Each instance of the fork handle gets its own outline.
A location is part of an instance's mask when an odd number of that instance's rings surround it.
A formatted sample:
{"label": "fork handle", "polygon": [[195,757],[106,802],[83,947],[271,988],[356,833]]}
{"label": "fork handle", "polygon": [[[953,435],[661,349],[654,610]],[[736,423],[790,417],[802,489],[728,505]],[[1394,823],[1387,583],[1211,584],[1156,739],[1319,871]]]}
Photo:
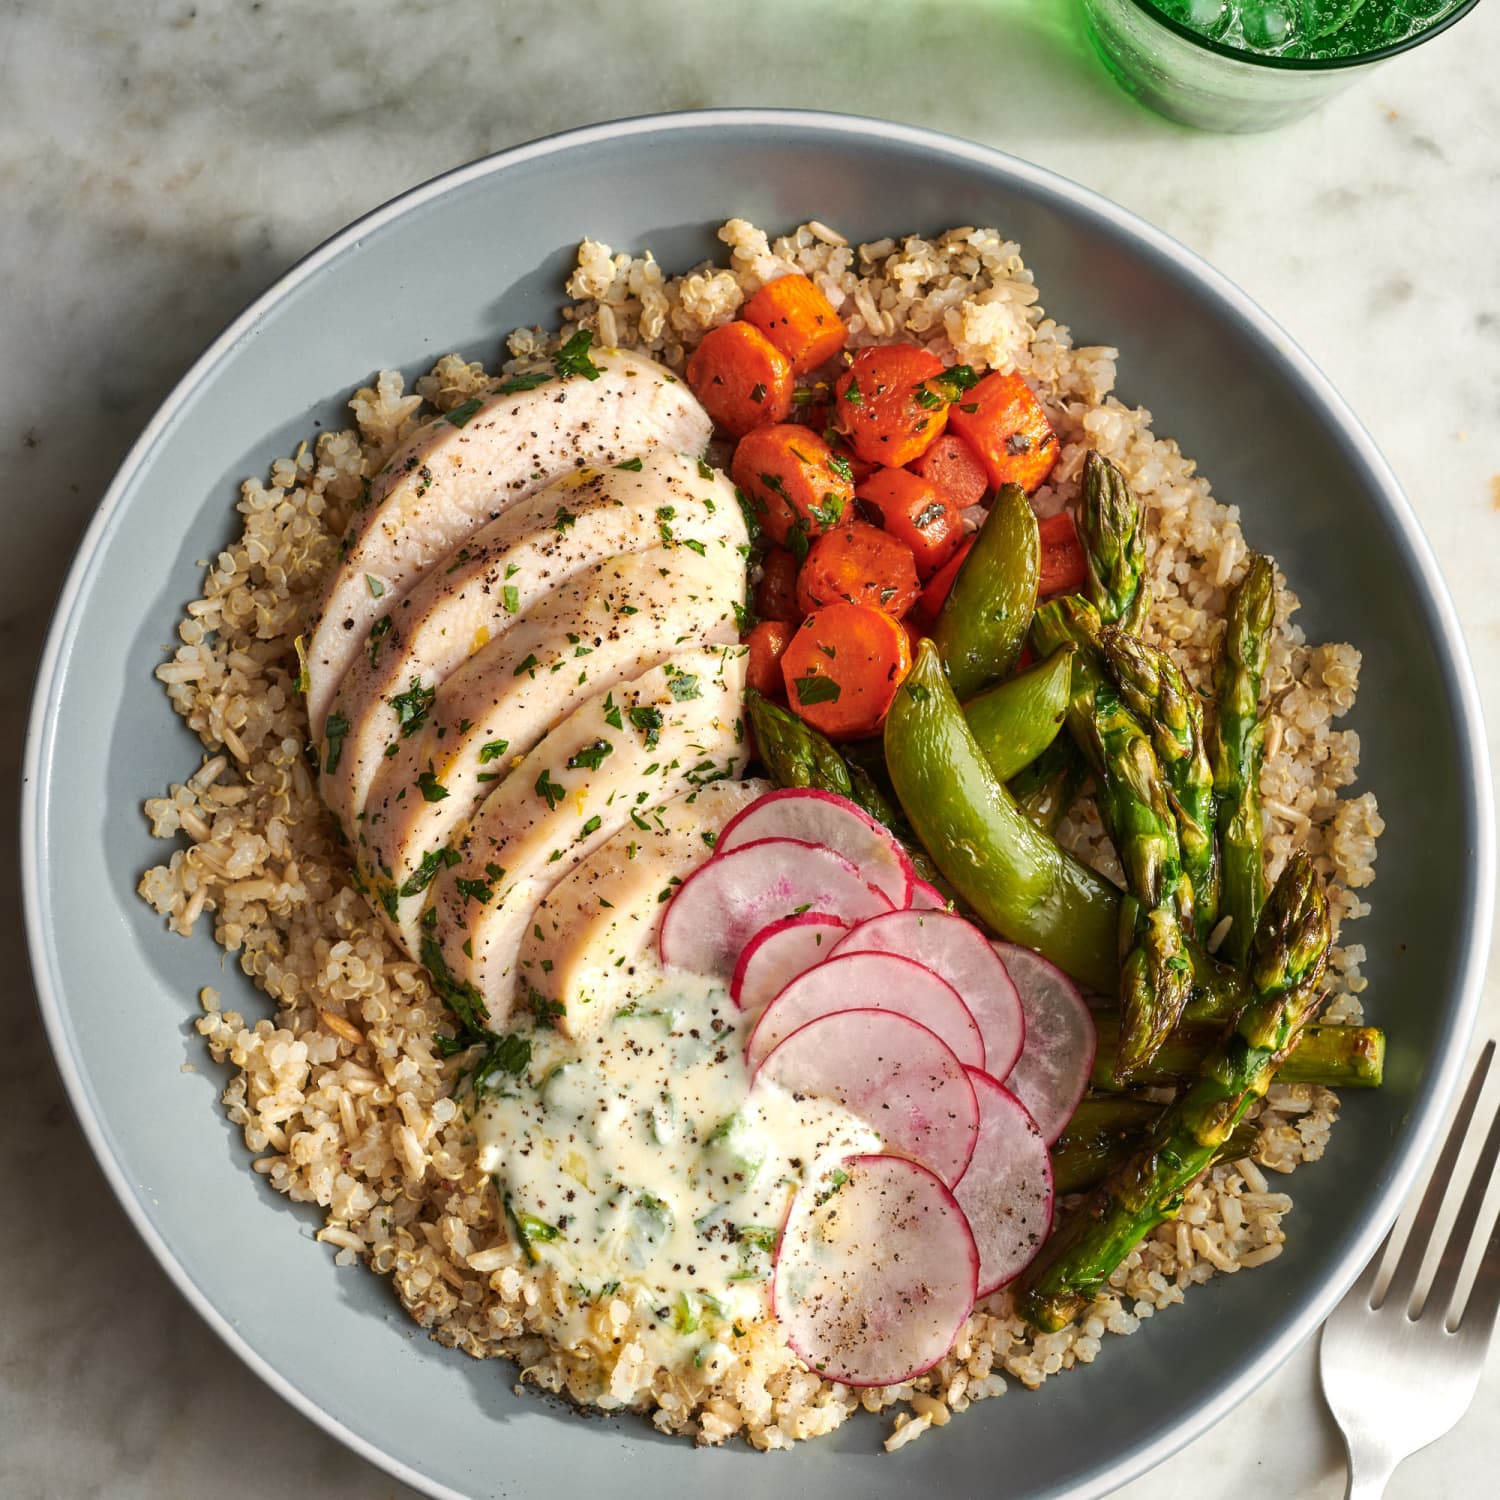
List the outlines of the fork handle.
{"label": "fork handle", "polygon": [[1346,1449],[1348,1453],[1349,1469],[1345,1500],[1381,1500],[1400,1459],[1386,1451],[1365,1448],[1358,1452],[1346,1436]]}

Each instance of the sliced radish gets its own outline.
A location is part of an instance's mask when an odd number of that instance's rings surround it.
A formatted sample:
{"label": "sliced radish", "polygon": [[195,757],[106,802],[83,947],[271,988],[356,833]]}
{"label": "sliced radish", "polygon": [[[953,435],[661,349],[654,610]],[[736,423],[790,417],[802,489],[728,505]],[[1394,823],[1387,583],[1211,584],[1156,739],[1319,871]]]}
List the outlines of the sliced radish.
{"label": "sliced radish", "polygon": [[1063,1133],[1087,1087],[1097,1048],[1097,1034],[1092,1015],[1078,988],[1062,971],[1031,949],[999,942],[993,945],[1017,986],[1025,1019],[1025,1046],[1005,1084],[1031,1113],[1049,1146]]}
{"label": "sliced radish", "polygon": [[953,1191],[967,1218],[980,1255],[977,1296],[985,1297],[1014,1278],[1035,1256],[1051,1229],[1054,1200],[1053,1176],[1047,1141],[1022,1103],[989,1074],[970,1069],[980,1112],[979,1138],[968,1169]]}
{"label": "sliced radish", "polygon": [[982,1038],[974,1019],[953,987],[932,971],[904,956],[883,952],[859,952],[838,956],[810,968],[792,979],[763,1011],[746,1044],[746,1062],[752,1073],[777,1044],[815,1018],[853,1009],[876,1009],[903,1015],[933,1031],[965,1066],[982,1067],[985,1053]]}
{"label": "sliced radish", "polygon": [[908,905],[912,910],[934,910],[947,911],[949,903],[935,886],[917,876],[913,883],[912,895]]}
{"label": "sliced radish", "polygon": [[791,981],[827,957],[848,926],[839,917],[823,912],[806,912],[774,922],[757,933],[742,950],[730,986],[731,997],[740,1009],[757,1015]]}
{"label": "sliced radish", "polygon": [[878,1132],[886,1150],[922,1162],[950,1185],[960,1179],[973,1152],[978,1130],[978,1106],[971,1080],[952,1050],[930,1029],[890,1010],[852,1009],[818,1017],[785,1038],[765,1056],[751,1083],[773,1082],[792,1094],[821,1096],[839,1102]]}
{"label": "sliced radish", "polygon": [[760,930],[790,915],[811,910],[832,914],[851,924],[890,908],[887,898],[870,886],[849,859],[825,847],[789,839],[762,840],[715,856],[691,874],[678,889],[664,915],[658,942],[664,966],[729,979],[745,946]]}
{"label": "sliced radish", "polygon": [[765,794],[736,815],[721,832],[715,848],[722,853],[768,838],[790,838],[825,846],[845,856],[860,870],[868,882],[882,892],[896,909],[909,905],[915,875],[909,855],[889,830],[847,798],[811,788],[785,788]]}
{"label": "sliced radish", "polygon": [[974,1304],[979,1262],[974,1237],[954,1196],[929,1169],[900,1157],[872,1155],[844,1158],[838,1170],[843,1182],[831,1190],[801,1189],[794,1198],[778,1244],[772,1283],[773,1309],[793,1350],[819,1375],[853,1386],[884,1386],[912,1379],[935,1365],[949,1351]]}
{"label": "sliced radish", "polygon": [[864,951],[896,953],[911,958],[950,983],[973,1015],[983,1038],[987,1072],[1004,1081],[1022,1052],[1026,1027],[1017,988],[989,942],[973,924],[951,912],[911,911],[883,914],[857,926],[834,949],[835,956]]}

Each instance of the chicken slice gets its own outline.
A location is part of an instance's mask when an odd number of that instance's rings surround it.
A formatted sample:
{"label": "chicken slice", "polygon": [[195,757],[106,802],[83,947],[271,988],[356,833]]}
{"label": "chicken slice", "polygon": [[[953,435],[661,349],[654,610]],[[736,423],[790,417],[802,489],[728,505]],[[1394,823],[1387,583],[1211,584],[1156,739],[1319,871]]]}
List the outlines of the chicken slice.
{"label": "chicken slice", "polygon": [[431,852],[443,849],[477,806],[553,727],[587,699],[637,677],[684,647],[731,643],[738,637],[735,606],[744,596],[744,574],[737,555],[732,565],[678,548],[657,547],[641,553],[608,558],[548,595],[439,685],[430,716],[416,734],[398,741],[397,755],[380,763],[358,827],[356,851],[367,882],[385,876],[398,890],[394,929],[408,952],[417,952],[423,894],[398,896]]}
{"label": "chicken slice", "polygon": [[685,383],[648,358],[618,350],[598,350],[591,355],[597,378],[575,373],[557,376],[551,361],[536,366],[543,381],[531,388],[516,388],[536,376],[512,377],[474,409],[468,403],[428,423],[405,443],[371,482],[368,502],[356,513],[344,541],[343,557],[328,586],[307,645],[307,703],[313,739],[320,739],[339,683],[365,649],[369,630],[420,578],[426,569],[503,511],[567,473],[589,465],[609,465],[661,446],[694,454],[702,452],[711,436],[711,422]]}
{"label": "chicken slice", "polygon": [[[482,1001],[494,1026],[501,1026],[518,998],[530,998],[518,975],[518,953],[539,904],[565,875],[620,829],[631,824],[649,832],[645,810],[679,793],[735,774],[746,760],[741,712],[747,652],[736,645],[684,651],[628,684],[590,699],[540,742],[482,804],[468,828],[434,862],[430,904],[420,921],[419,955],[443,993]],[[610,747],[602,759],[585,753],[602,742]]]}
{"label": "chicken slice", "polygon": [[675,887],[712,854],[714,837],[730,818],[772,787],[769,782],[723,780],[683,793],[644,814],[647,831],[629,824],[564,877],[541,902],[521,947],[519,966],[523,984],[540,995],[561,1032],[577,1038],[606,1024],[621,1004],[649,987],[659,972],[655,942],[666,903]]}
{"label": "chicken slice", "polygon": [[746,527],[728,480],[710,469],[706,479],[693,458],[657,448],[634,469],[580,470],[511,509],[437,566],[386,615],[368,650],[345,676],[325,725],[320,757],[322,795],[351,838],[380,765],[427,722],[437,689],[454,670],[511,627],[536,603],[581,572],[611,556],[667,546],[724,568],[728,574],[743,576]]}

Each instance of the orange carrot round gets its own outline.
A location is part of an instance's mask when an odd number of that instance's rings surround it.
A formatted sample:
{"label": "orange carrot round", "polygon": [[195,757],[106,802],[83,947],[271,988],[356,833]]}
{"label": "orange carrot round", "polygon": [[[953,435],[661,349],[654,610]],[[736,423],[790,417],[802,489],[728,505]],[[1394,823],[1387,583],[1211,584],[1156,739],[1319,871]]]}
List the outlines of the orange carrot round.
{"label": "orange carrot round", "polygon": [[805,426],[780,424],[756,429],[741,439],[731,464],[731,475],[771,540],[790,549],[795,556],[805,556],[811,538],[840,522],[854,499],[853,476],[846,461],[834,453],[825,439]]}
{"label": "orange carrot round", "polygon": [[957,399],[948,417],[951,430],[966,440],[983,463],[991,487],[997,489],[1004,483],[1014,483],[1032,494],[1048,476],[1061,450],[1042,405],[1021,375],[992,372]]}
{"label": "orange carrot round", "polygon": [[797,577],[797,600],[804,613],[838,601],[875,606],[899,619],[917,599],[920,589],[911,549],[900,539],[864,522],[855,519],[816,539]]}
{"label": "orange carrot round", "polygon": [[955,554],[926,584],[920,597],[920,609],[924,618],[930,621],[936,620],[945,602],[959,571],[973,544],[972,536],[963,541]]}
{"label": "orange carrot round", "polygon": [[747,680],[748,686],[765,696],[780,701],[785,695],[785,685],[781,667],[781,660],[793,636],[794,628],[790,623],[774,620],[763,620],[752,629],[745,641],[748,647]]}
{"label": "orange carrot round", "polygon": [[756,327],[787,357],[795,374],[804,374],[819,367],[841,351],[847,336],[846,327],[821,290],[806,276],[791,274],[765,284],[743,307],[741,316]]}
{"label": "orange carrot round", "polygon": [[[911,466],[912,470],[937,488],[961,511],[983,501],[988,489],[988,480],[985,467],[966,440],[955,432],[945,430]],[[967,401],[966,393],[960,400]]]}
{"label": "orange carrot round", "polygon": [[762,575],[756,586],[754,601],[755,613],[761,619],[796,624],[805,612],[797,603],[797,583],[798,561],[783,547],[771,547],[766,553],[762,563]]}
{"label": "orange carrot round", "polygon": [[878,731],[911,665],[911,650],[906,626],[884,611],[864,604],[833,603],[814,612],[800,626],[782,657],[781,665],[789,706],[816,729],[835,741],[859,738]]}
{"label": "orange carrot round", "polygon": [[878,512],[885,533],[903,543],[913,555],[918,578],[927,579],[947,562],[962,541],[963,531],[959,510],[945,494],[925,479],[905,469],[882,468],[855,490],[858,501]]}
{"label": "orange carrot round", "polygon": [[737,438],[757,427],[784,421],[792,409],[793,377],[789,361],[757,328],[737,320],[706,333],[687,365],[687,382],[716,424]]}
{"label": "orange carrot round", "polygon": [[948,416],[947,396],[929,387],[928,382],[943,374],[944,366],[936,356],[912,343],[861,348],[849,368],[835,384],[837,428],[847,435],[856,454],[865,461],[899,467],[916,460],[942,431]]}
{"label": "orange carrot round", "polygon": [[1041,546],[1038,597],[1044,599],[1058,594],[1075,592],[1083,587],[1088,577],[1086,556],[1072,516],[1065,511],[1039,521],[1038,530]]}

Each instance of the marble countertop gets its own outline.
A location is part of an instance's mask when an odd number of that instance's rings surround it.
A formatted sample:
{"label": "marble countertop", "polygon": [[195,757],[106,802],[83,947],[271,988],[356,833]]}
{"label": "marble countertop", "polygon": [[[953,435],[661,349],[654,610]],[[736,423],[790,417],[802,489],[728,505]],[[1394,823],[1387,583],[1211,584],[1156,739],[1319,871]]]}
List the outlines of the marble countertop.
{"label": "marble countertop", "polygon": [[[70,554],[118,460],[198,350],[242,305],[327,234],[408,186],[480,154],[571,125],[649,111],[736,104],[797,105],[887,115],[992,143],[1103,191],[1205,255],[1268,309],[1323,367],[1373,432],[1411,496],[1454,591],[1487,702],[1500,703],[1500,258],[1500,5],[1486,5],[1446,36],[1357,84],[1314,118],[1265,137],[1193,135],[1133,107],[1088,53],[1073,0],[768,0],[738,8],[702,0],[442,0],[394,9],[373,0],[157,0],[151,5],[92,0],[0,1],[0,440],[11,541],[0,552],[0,766],[15,779],[34,660]],[[197,1320],[131,1232],[90,1159],[52,1072],[25,978],[10,988],[0,1065],[0,1201],[11,1205],[0,1255],[0,1494],[33,1500],[188,1500],[242,1469],[253,1433],[255,1489],[340,1499],[409,1495],[281,1404]],[[1343,1491],[1342,1452],[1305,1349],[1236,1412],[1125,1495],[1230,1500],[1251,1476],[1270,1492],[1332,1500]],[[1397,1500],[1493,1492],[1500,1351],[1472,1412],[1451,1437],[1405,1465],[1388,1492]],[[22,950],[15,872],[7,873],[1,917],[6,947]],[[21,1198],[47,1237],[39,1252],[11,1215]],[[1500,1032],[1500,979],[1491,979],[1484,1024]]]}

